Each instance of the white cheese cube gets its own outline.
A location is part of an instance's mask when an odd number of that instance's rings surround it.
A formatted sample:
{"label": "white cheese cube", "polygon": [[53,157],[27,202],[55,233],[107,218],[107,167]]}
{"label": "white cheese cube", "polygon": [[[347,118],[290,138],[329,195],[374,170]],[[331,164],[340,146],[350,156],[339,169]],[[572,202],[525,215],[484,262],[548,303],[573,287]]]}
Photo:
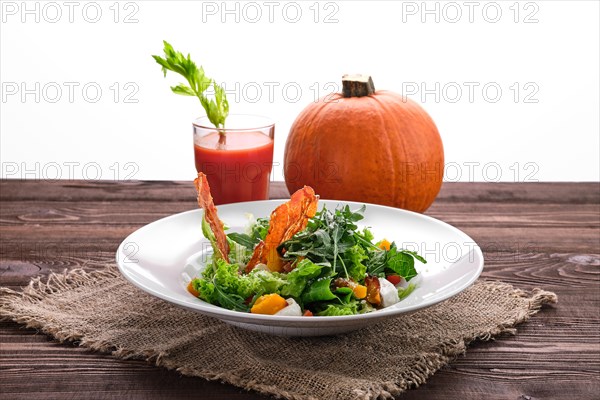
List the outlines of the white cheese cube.
{"label": "white cheese cube", "polygon": [[398,289],[390,282],[384,278],[379,278],[380,288],[381,304],[383,308],[388,307],[399,302]]}
{"label": "white cheese cube", "polygon": [[288,304],[288,305],[273,315],[286,316],[302,316],[302,312],[300,307],[294,299],[290,298],[285,300]]}

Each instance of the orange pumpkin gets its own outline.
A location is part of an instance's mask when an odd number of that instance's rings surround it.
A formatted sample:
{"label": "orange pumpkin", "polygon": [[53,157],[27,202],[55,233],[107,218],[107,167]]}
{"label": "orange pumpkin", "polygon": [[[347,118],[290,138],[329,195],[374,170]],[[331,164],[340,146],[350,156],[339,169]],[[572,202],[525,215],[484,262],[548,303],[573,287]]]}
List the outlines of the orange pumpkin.
{"label": "orange pumpkin", "polygon": [[431,205],[441,188],[444,166],[444,158],[442,142],[434,122],[420,105],[398,94],[388,91],[375,91],[371,77],[359,75],[347,76],[343,78],[343,93],[325,97],[311,104],[303,110],[292,125],[285,148],[284,167],[286,185],[292,193],[306,185],[310,186],[323,198],[374,203],[392,206],[419,212],[423,212]]}

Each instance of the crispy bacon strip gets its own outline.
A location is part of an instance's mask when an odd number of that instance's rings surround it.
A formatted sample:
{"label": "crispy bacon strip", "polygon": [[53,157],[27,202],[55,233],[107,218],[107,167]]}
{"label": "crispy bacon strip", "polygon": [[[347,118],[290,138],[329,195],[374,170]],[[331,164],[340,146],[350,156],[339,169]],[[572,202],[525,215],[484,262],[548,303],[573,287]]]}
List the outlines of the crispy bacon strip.
{"label": "crispy bacon strip", "polygon": [[379,306],[381,303],[380,284],[379,279],[375,276],[366,276],[365,279],[365,284],[367,288],[367,296],[366,298],[368,302],[375,306]]}
{"label": "crispy bacon strip", "polygon": [[199,206],[203,209],[207,221],[216,239],[217,246],[221,256],[226,262],[229,262],[228,256],[229,250],[229,245],[223,227],[223,222],[218,218],[217,209],[214,204],[209,185],[205,173],[199,172],[197,177],[194,182],[198,193],[198,197],[197,199]]}
{"label": "crispy bacon strip", "polygon": [[263,258],[263,255],[265,251],[265,243],[264,241],[260,241],[258,245],[256,246],[252,255],[251,258],[246,266],[246,270],[245,268],[246,273],[249,273],[258,264],[262,262]]}
{"label": "crispy bacon strip", "polygon": [[283,267],[283,263],[277,251],[277,247],[282,243],[292,237],[307,226],[308,220],[316,214],[317,209],[318,197],[310,186],[304,186],[303,188],[295,192],[291,197],[289,201],[279,206],[271,213],[268,232],[266,238],[257,245],[251,258],[246,267],[246,272],[250,272],[257,264],[262,263],[266,264],[270,270],[280,272]]}

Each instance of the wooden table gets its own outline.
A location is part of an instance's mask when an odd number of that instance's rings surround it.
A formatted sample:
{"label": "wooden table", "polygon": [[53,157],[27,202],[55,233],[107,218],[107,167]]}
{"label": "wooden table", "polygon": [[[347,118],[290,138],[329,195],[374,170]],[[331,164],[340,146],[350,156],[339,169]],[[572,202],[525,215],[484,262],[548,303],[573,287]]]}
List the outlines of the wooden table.
{"label": "wooden table", "polygon": [[[445,184],[439,197],[427,214],[457,226],[477,241],[483,249],[486,261],[483,278],[508,282],[525,289],[538,287],[557,292],[560,304],[546,309],[519,328],[517,337],[500,337],[494,342],[473,344],[467,354],[436,374],[421,388],[407,392],[402,398],[449,399],[596,399],[600,390],[600,190],[597,183],[455,183]],[[111,262],[120,241],[140,226],[170,214],[196,208],[194,189],[189,182],[164,182],[0,181],[1,212],[0,285],[16,289],[27,284],[32,277],[75,267],[94,269]],[[156,398],[257,399],[266,397],[227,385],[187,377],[149,365],[142,361],[123,361],[74,346],[58,344],[48,337],[10,322],[2,322],[0,326],[0,399],[119,398],[152,399]],[[286,187],[279,183],[272,185],[272,198],[287,197]]]}

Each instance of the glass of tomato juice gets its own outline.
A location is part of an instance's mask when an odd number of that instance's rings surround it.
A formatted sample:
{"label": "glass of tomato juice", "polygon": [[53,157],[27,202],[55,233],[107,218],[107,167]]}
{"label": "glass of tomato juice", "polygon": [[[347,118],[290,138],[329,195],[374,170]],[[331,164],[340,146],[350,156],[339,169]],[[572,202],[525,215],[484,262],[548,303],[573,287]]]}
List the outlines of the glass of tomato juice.
{"label": "glass of tomato juice", "polygon": [[234,115],[227,116],[225,128],[218,129],[205,117],[198,118],[193,123],[194,141],[194,153],[196,170],[205,174],[207,178],[215,204],[221,204],[268,199],[270,176],[272,169],[274,145],[274,122],[265,117],[250,115]]}

